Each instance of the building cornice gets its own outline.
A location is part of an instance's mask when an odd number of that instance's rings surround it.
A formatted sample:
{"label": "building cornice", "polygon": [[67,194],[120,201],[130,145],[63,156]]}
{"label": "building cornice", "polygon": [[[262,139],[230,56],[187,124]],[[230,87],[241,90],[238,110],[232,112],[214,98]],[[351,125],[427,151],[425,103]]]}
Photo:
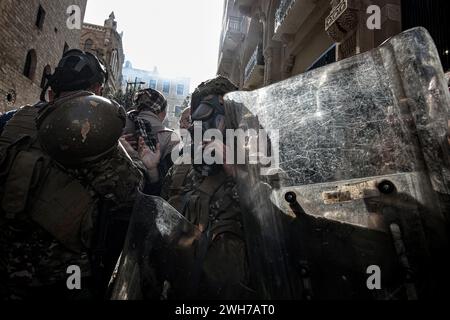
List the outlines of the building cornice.
{"label": "building cornice", "polygon": [[103,26],[86,23],[83,23],[83,28],[86,29],[97,31],[99,31],[103,32],[107,30],[107,28]]}
{"label": "building cornice", "polygon": [[110,31],[116,36],[117,40],[122,40],[122,38],[118,31],[113,28],[109,27],[102,26],[88,23],[83,23],[83,28],[88,30],[97,31],[103,32]]}

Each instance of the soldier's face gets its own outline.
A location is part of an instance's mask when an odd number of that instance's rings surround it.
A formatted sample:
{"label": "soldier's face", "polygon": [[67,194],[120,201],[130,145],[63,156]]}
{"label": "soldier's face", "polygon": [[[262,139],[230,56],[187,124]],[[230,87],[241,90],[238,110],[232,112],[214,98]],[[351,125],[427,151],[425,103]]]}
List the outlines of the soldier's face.
{"label": "soldier's face", "polygon": [[225,112],[223,104],[224,101],[222,96],[216,95],[210,95],[203,98],[200,103],[192,112],[191,118],[192,122],[201,122],[204,132],[211,129],[217,129],[224,133],[225,125]]}

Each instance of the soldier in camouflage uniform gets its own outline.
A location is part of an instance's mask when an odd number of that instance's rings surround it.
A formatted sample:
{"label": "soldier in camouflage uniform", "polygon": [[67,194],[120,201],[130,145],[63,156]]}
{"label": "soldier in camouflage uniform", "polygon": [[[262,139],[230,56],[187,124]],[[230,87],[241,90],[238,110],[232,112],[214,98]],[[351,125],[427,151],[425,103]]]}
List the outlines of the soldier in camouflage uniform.
{"label": "soldier in camouflage uniform", "polygon": [[[0,252],[0,300],[54,299],[59,300],[101,298],[121,247],[127,226],[127,216],[137,189],[142,185],[143,174],[117,142],[125,123],[125,112],[116,104],[93,94],[100,94],[108,74],[95,56],[76,50],[71,50],[65,54],[43,92],[43,101],[48,87],[52,89],[50,103],[42,101],[34,106],[26,106],[20,109],[6,126],[0,140]],[[66,284],[68,267],[75,265],[81,269],[81,290],[70,291]],[[77,114],[83,121],[72,119]],[[104,129],[110,130],[108,135],[104,135]]]}
{"label": "soldier in camouflage uniform", "polygon": [[[185,284],[171,283],[173,291],[168,297],[176,299],[182,298],[205,299],[233,299],[248,298],[251,291],[248,288],[249,278],[247,270],[246,250],[241,220],[241,213],[238,194],[233,176],[225,166],[215,165],[210,168],[206,165],[196,166],[188,164],[183,164],[181,157],[171,169],[164,181],[162,195],[170,204],[201,230],[202,234],[199,241],[193,243],[195,253],[196,267],[190,278],[191,283],[188,292],[180,292],[186,288]],[[217,123],[218,118],[224,120],[223,97],[226,93],[238,90],[227,78],[219,77],[202,84],[196,89],[192,97],[192,120],[207,123]],[[207,111],[208,117],[198,117],[197,110]],[[223,124],[215,129],[224,129]]]}

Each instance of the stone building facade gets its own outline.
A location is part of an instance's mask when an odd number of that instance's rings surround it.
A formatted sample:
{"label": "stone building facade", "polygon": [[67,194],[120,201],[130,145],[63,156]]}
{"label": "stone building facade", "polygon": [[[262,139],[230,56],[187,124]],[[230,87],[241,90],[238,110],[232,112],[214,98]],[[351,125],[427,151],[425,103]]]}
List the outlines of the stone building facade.
{"label": "stone building facade", "polygon": [[108,68],[109,78],[105,88],[104,95],[114,94],[121,89],[122,77],[122,68],[125,59],[122,41],[123,33],[118,33],[114,12],[112,12],[107,20],[106,19],[103,26],[86,23],[83,24],[80,46],[83,50],[93,53],[99,57]]}
{"label": "stone building facade", "polygon": [[[256,0],[225,0],[222,35],[219,54],[218,73],[228,77],[242,89],[253,90],[336,61],[373,49],[390,37],[415,26],[423,26],[427,28],[435,40],[445,69],[449,69],[450,27],[446,12],[450,12],[449,1],[406,0]],[[367,10],[374,4],[380,9],[380,28],[371,29],[366,25],[373,12]]]}
{"label": "stone building facade", "polygon": [[153,71],[142,70],[133,68],[131,62],[127,61],[123,69],[123,91],[125,92],[136,85],[136,89],[142,88],[142,89],[150,87],[160,92],[164,95],[168,102],[167,123],[166,122],[167,127],[174,129],[178,128],[184,101],[190,92],[190,79],[185,77],[168,77],[159,73],[157,68],[155,67]]}
{"label": "stone building facade", "polygon": [[[23,105],[37,102],[44,84],[44,75],[53,72],[64,52],[69,49],[78,48],[81,34],[81,30],[68,28],[67,20],[79,15],[82,22],[86,8],[87,0],[20,0],[0,0],[0,113],[16,108]],[[72,11],[68,13],[68,8],[75,4],[80,10],[76,12]]]}

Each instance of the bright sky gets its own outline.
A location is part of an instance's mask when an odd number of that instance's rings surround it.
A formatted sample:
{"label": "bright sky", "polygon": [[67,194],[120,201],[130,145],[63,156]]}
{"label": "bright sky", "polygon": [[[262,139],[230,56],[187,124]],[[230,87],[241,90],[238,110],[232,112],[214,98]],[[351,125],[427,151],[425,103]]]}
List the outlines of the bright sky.
{"label": "bright sky", "polygon": [[124,31],[123,43],[126,59],[131,61],[134,68],[142,69],[151,71],[156,65],[161,75],[187,77],[191,78],[191,92],[200,83],[215,76],[217,71],[217,63],[223,11],[223,0],[88,0],[85,22],[102,25],[113,10],[115,14],[119,32]]}

